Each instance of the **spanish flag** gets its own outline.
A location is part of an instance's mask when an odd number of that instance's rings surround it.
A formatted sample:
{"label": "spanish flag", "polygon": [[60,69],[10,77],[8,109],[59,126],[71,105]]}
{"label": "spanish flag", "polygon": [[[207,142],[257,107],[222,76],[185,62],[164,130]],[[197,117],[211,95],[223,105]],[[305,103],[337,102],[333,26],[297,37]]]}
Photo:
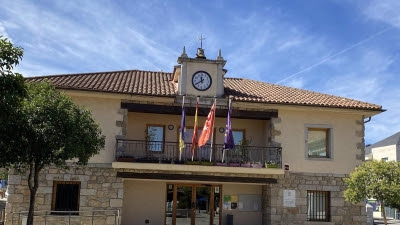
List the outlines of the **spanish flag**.
{"label": "spanish flag", "polygon": [[212,134],[214,125],[215,113],[216,104],[214,101],[214,104],[213,104],[206,120],[201,134],[199,138],[198,145],[200,147],[205,145],[210,138],[210,137]]}

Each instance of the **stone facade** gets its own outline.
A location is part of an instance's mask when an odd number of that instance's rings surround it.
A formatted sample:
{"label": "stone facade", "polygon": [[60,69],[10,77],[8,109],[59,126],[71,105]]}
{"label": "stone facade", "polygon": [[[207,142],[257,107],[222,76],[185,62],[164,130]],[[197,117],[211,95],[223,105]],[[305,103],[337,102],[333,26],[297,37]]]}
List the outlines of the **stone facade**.
{"label": "stone facade", "polygon": [[[301,173],[290,173],[288,172],[278,180],[277,184],[263,185],[263,224],[274,225],[297,225],[304,224],[315,225],[319,224],[328,225],[357,225],[366,224],[366,217],[365,202],[355,205],[344,200],[343,192],[347,188],[343,180],[344,175]],[[307,191],[330,191],[330,222],[307,222]],[[295,190],[296,195],[295,202],[296,202],[295,207],[283,207],[283,189],[290,190]]]}
{"label": "stone facade", "polygon": [[[112,225],[118,223],[117,210],[121,211],[123,203],[123,183],[122,178],[118,178],[114,169],[110,168],[110,164],[100,164],[90,165],[84,167],[72,166],[68,169],[63,169],[52,167],[47,167],[42,170],[39,177],[39,187],[36,195],[35,208],[35,224],[45,224],[45,213],[51,210],[53,198],[53,185],[54,181],[80,181],[80,189],[79,210],[82,211],[79,215],[70,217],[64,216],[46,215],[46,224],[68,224],[68,220],[71,220],[71,224],[92,224],[92,214],[95,215],[93,224],[97,224]],[[27,211],[29,207],[29,191],[26,174],[18,174],[11,170],[8,181],[9,183],[8,190],[9,194],[6,209],[6,225],[17,224],[18,219],[22,220],[23,215],[19,218],[18,214],[11,214],[15,212]],[[95,210],[99,211],[93,212]]]}

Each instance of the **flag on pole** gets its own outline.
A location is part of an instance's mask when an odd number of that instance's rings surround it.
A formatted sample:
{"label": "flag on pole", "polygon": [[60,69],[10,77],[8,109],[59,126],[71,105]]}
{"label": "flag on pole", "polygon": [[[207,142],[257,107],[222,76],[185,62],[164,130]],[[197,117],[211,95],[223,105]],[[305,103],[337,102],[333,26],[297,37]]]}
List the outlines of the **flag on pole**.
{"label": "flag on pole", "polygon": [[213,132],[212,130],[213,130],[215,114],[215,110],[216,106],[215,101],[214,104],[213,104],[206,120],[201,134],[199,138],[198,145],[200,147],[205,145],[210,138],[210,137]]}
{"label": "flag on pole", "polygon": [[184,101],[184,97],[183,95],[182,108],[182,112],[181,123],[179,139],[179,150],[180,154],[179,156],[179,160],[181,160],[182,151],[184,147],[184,140],[185,124],[185,116]]}
{"label": "flag on pole", "polygon": [[193,162],[194,151],[197,143],[198,127],[198,99],[197,97],[196,104],[195,119],[193,132],[192,143],[191,150],[192,156],[192,160]]}
{"label": "flag on pole", "polygon": [[229,100],[228,113],[227,118],[225,131],[224,144],[224,149],[233,149],[235,146],[232,132],[231,119],[231,115],[232,111],[231,106],[231,100]]}

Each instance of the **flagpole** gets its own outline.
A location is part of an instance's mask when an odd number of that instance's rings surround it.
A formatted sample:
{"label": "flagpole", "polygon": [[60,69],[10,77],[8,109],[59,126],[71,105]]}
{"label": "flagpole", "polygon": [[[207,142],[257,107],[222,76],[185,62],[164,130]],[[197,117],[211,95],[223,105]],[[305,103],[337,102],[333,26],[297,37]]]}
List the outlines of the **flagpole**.
{"label": "flagpole", "polygon": [[[179,153],[180,151],[179,157],[179,161],[181,161],[181,159],[183,148],[182,149],[180,145],[179,147]],[[183,96],[182,105],[182,110],[184,110],[184,107],[185,97],[183,94],[182,98]],[[179,138],[183,139],[182,134],[182,129],[183,131],[184,127],[182,127],[183,124],[181,123],[181,130],[180,135],[181,137]],[[184,142],[184,140],[182,141]],[[182,144],[184,145],[184,143]],[[183,117],[183,114],[182,115]]]}
{"label": "flagpole", "polygon": [[[231,108],[231,98],[229,98],[228,103],[228,113]],[[224,161],[225,153],[226,149],[224,147],[223,151],[222,160],[222,164]]]}
{"label": "flagpole", "polygon": [[[196,100],[196,104],[195,119],[195,125],[193,131],[193,135],[196,135],[196,141],[198,141],[197,138],[197,132],[194,130],[199,128],[196,126],[198,126],[196,122],[197,122],[198,106],[199,97],[197,97]],[[192,162],[194,159],[194,153],[196,146],[193,147],[192,145],[193,152],[192,150]],[[196,143],[192,143],[193,146],[193,144],[196,145]]]}
{"label": "flagpole", "polygon": [[212,160],[213,144],[214,140],[213,135],[214,137],[214,130],[215,122],[216,106],[216,97],[214,97],[214,99],[215,109],[214,113],[213,117],[214,115],[213,122],[214,120],[213,124],[211,132],[212,132],[211,135],[211,141],[210,156],[210,163]]}

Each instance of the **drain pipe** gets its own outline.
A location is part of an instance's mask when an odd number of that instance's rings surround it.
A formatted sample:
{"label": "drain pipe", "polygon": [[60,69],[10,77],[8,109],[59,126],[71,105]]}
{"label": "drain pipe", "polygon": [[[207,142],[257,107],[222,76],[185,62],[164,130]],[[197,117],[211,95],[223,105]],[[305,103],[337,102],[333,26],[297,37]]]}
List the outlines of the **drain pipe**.
{"label": "drain pipe", "polygon": [[364,124],[370,122],[371,121],[371,117],[368,117],[368,119],[364,121]]}

